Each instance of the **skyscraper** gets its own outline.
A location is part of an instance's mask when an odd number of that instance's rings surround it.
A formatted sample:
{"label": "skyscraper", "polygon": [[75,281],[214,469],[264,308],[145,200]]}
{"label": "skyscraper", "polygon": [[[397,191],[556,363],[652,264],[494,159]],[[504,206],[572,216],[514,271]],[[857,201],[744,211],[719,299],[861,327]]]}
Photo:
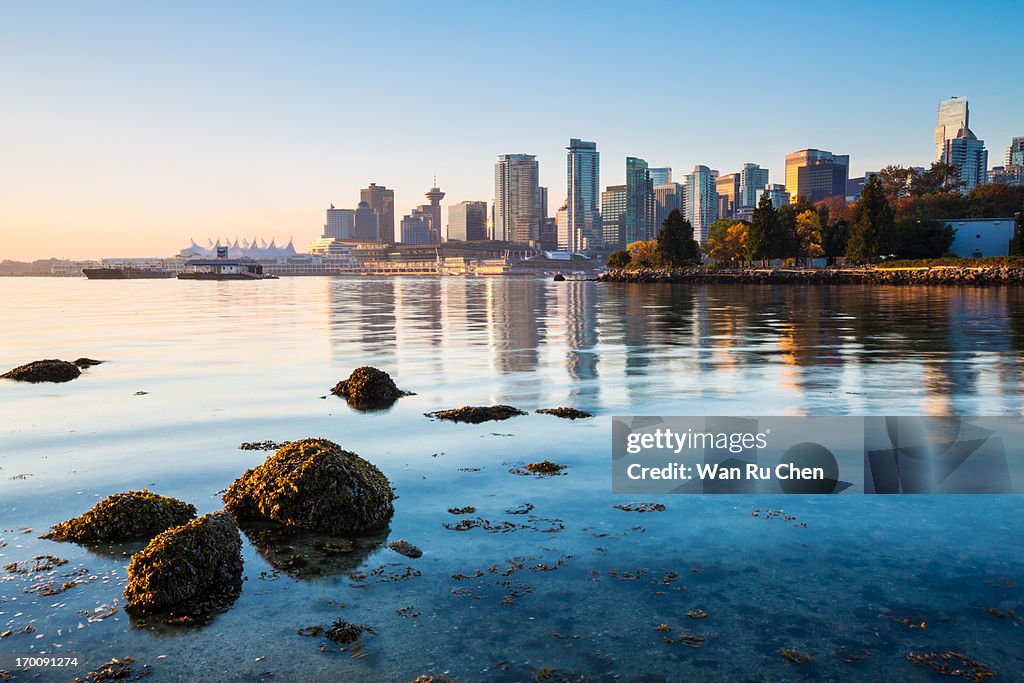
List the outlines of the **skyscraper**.
{"label": "skyscraper", "polygon": [[372,183],[366,188],[362,189],[360,198],[362,202],[366,202],[377,214],[379,218],[379,240],[388,243],[393,243],[395,239],[395,229],[394,191]]}
{"label": "skyscraper", "polygon": [[563,251],[570,251],[570,244],[572,240],[570,233],[569,208],[568,198],[556,212],[555,220],[556,232],[556,249]]}
{"label": "skyscraper", "polygon": [[354,213],[354,232],[353,236],[356,240],[363,241],[382,241],[380,235],[380,223],[378,214],[367,201],[360,201]]}
{"label": "skyscraper", "polygon": [[685,213],[684,193],[684,186],[679,183],[672,182],[654,186],[655,206],[655,229],[659,231],[664,221],[673,209],[678,209],[681,213]]}
{"label": "skyscraper", "polygon": [[487,239],[487,205],[485,201],[464,201],[449,207],[448,215],[447,240],[452,241],[481,241]]}
{"label": "skyscraper", "polygon": [[654,223],[654,202],[653,185],[647,162],[645,160],[633,157],[626,157],[626,211],[624,233],[623,239],[627,245],[633,241],[653,239],[657,234]]}
{"label": "skyscraper", "polygon": [[604,246],[622,248],[626,247],[625,236],[626,200],[626,185],[608,186],[601,196],[601,204],[602,235]]}
{"label": "skyscraper", "polygon": [[779,184],[766,184],[766,186],[759,191],[757,195],[758,203],[762,194],[767,194],[771,200],[774,208],[777,209],[790,203],[790,195],[785,185]]}
{"label": "skyscraper", "polygon": [[941,160],[945,147],[946,142],[956,137],[961,128],[969,128],[969,108],[967,99],[956,97],[941,102],[938,107],[937,124],[935,131],[934,140],[936,148],[936,161]]}
{"label": "skyscraper", "polygon": [[402,244],[419,245],[425,245],[434,243],[434,237],[429,210],[429,205],[422,205],[412,211],[401,220],[401,240]]}
{"label": "skyscraper", "polygon": [[355,220],[355,211],[351,209],[336,209],[332,203],[326,212],[326,222],[324,226],[322,237],[327,238],[346,240],[352,238],[354,234]]}
{"label": "skyscraper", "polygon": [[656,186],[672,183],[672,167],[658,167],[649,169],[653,185]]}
{"label": "skyscraper", "polygon": [[732,218],[735,210],[739,206],[738,201],[740,186],[740,173],[733,173],[719,176],[716,181],[717,203],[718,203],[717,214],[718,218]]}
{"label": "skyscraper", "polygon": [[434,181],[434,186],[424,194],[430,203],[421,208],[424,208],[429,217],[431,235],[431,243],[440,243],[443,233],[441,219],[441,208],[440,203],[446,194],[437,187],[435,176]]}
{"label": "skyscraper", "polygon": [[538,164],[534,155],[518,154],[500,155],[495,167],[495,195],[492,207],[492,221],[493,239],[518,243],[527,243],[538,240],[541,224],[541,200],[538,179],[539,173]]}
{"label": "skyscraper", "polygon": [[1010,145],[1007,149],[1005,163],[1007,165],[1024,166],[1024,137],[1014,137]]}
{"label": "skyscraper", "polygon": [[694,231],[694,236],[702,245],[706,240],[709,228],[717,219],[718,200],[717,195],[717,172],[713,171],[706,166],[698,165],[691,174],[686,176],[685,185],[685,217],[692,224]]}
{"label": "skyscraper", "polygon": [[829,197],[846,195],[846,185],[849,174],[849,155],[835,155],[828,151],[813,149],[805,149],[786,155],[786,189],[792,198],[803,196],[813,203]]}
{"label": "skyscraper", "polygon": [[965,194],[975,187],[987,183],[988,154],[983,141],[978,139],[970,129],[965,126],[959,130],[953,139],[946,139],[941,161],[956,166],[959,172],[959,177],[962,182],[961,192]]}
{"label": "skyscraper", "polygon": [[568,226],[565,245],[559,234],[559,247],[574,252],[601,247],[601,229],[599,167],[599,153],[595,142],[589,142],[573,138],[567,148],[567,216]]}
{"label": "skyscraper", "polygon": [[753,163],[745,163],[739,174],[739,196],[737,200],[737,208],[756,206],[759,193],[769,182],[769,170]]}

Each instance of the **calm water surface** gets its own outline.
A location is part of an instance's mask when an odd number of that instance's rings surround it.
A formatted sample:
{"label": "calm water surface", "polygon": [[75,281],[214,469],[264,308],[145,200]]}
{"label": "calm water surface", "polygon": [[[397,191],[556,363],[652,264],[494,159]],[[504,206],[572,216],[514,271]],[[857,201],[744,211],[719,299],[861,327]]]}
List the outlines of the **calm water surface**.
{"label": "calm water surface", "polygon": [[[692,286],[645,286],[515,279],[285,279],[263,282],[103,281],[0,278],[0,364],[4,369],[39,358],[88,356],[108,361],[66,385],[0,384],[0,565],[47,553],[69,560],[55,575],[78,573],[79,584],[54,596],[35,595],[32,576],[0,573],[0,630],[36,628],[0,639],[0,652],[83,654],[94,667],[113,656],[150,664],[156,681],[293,681],[405,680],[440,671],[464,681],[527,681],[543,667],[560,669],[566,680],[935,680],[905,660],[907,651],[961,651],[994,668],[1000,681],[1024,676],[1021,620],[993,617],[988,607],[1024,614],[1024,499],[1017,497],[664,497],[665,513],[632,514],[611,507],[632,499],[610,494],[610,429],[612,415],[1023,414],[1024,295],[1019,291],[946,288]],[[395,514],[387,534],[358,541],[350,554],[324,555],[315,548],[324,539],[246,537],[244,593],[231,608],[205,627],[140,626],[120,610],[126,548],[91,549],[37,539],[50,525],[79,514],[110,493],[144,487],[193,502],[202,513],[220,508],[220,491],[267,454],[237,450],[241,441],[308,437],[327,436],[377,464],[396,486]],[[364,363],[387,369],[403,388],[417,392],[386,412],[356,413],[326,391]],[[495,401],[530,410],[531,415],[477,426],[431,422],[424,411]],[[296,631],[340,617],[375,628],[356,653]],[[521,524],[512,532],[454,531],[448,507],[472,505],[483,519]],[[509,473],[516,464],[545,458],[569,465],[565,476],[534,480]],[[594,420],[567,422],[531,411],[562,404],[596,412]],[[707,638],[700,649],[664,642],[658,624]],[[751,517],[757,507],[784,509],[808,527]],[[424,557],[409,561],[385,545],[401,537],[424,549]],[[809,652],[813,663],[797,667],[778,655],[783,647]],[[115,605],[120,609],[106,619],[90,622],[85,612]],[[66,674],[17,676],[16,680],[70,680]],[[860,663],[846,663],[836,652],[865,654]],[[531,504],[528,515],[509,510]]]}

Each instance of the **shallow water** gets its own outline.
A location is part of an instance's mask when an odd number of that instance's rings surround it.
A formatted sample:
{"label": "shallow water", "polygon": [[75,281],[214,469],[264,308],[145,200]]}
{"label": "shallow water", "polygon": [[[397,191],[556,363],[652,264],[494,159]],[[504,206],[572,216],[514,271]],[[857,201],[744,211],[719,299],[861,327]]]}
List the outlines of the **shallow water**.
{"label": "shallow water", "polygon": [[[94,667],[114,656],[152,665],[152,681],[311,680],[403,680],[446,671],[457,680],[526,681],[544,666],[607,680],[934,680],[934,674],[906,662],[907,651],[963,651],[1010,681],[1024,674],[1021,620],[992,616],[988,607],[1024,614],[1023,498],[1015,496],[830,497],[662,496],[666,512],[630,513],[612,508],[632,498],[609,493],[612,415],[934,414],[1022,415],[1024,293],[1005,289],[618,285],[517,279],[285,279],[255,283],[3,278],[0,368],[40,358],[89,356],[107,361],[67,385],[0,384],[0,560],[0,565],[46,553],[68,559],[57,576],[86,568],[82,582],[54,597],[30,594],[31,576],[0,573],[0,632],[33,624],[36,632],[0,638],[0,653],[79,653]],[[79,514],[109,493],[143,487],[191,501],[204,513],[220,507],[219,492],[267,453],[238,450],[239,442],[325,436],[373,461],[391,479],[398,496],[387,540],[405,539],[424,549],[424,557],[410,561],[370,538],[349,555],[324,557],[311,550],[309,567],[289,574],[264,559],[281,555],[243,539],[246,582],[237,603],[204,627],[143,626],[122,612],[94,623],[78,612],[120,601],[126,558],[36,538],[51,524]],[[326,391],[354,367],[366,364],[387,369],[402,388],[417,392],[385,412],[358,413]],[[531,410],[528,416],[477,425],[432,422],[425,411],[496,401]],[[296,631],[341,617],[375,628],[356,653]],[[478,517],[524,525],[506,534],[445,529],[459,520],[448,507],[475,505]],[[510,474],[516,464],[545,458],[569,465],[564,476],[541,479]],[[596,419],[569,422],[531,411],[560,404],[591,410]],[[751,517],[753,508],[783,508],[808,527]],[[810,653],[812,663],[797,667],[778,655],[783,647]],[[700,649],[662,640],[683,633],[707,635]],[[832,655],[843,646],[871,655],[854,665]],[[63,674],[17,675],[16,680],[70,680]],[[527,502],[535,507],[525,516],[505,511]],[[686,616],[693,609],[707,610],[706,620]]]}

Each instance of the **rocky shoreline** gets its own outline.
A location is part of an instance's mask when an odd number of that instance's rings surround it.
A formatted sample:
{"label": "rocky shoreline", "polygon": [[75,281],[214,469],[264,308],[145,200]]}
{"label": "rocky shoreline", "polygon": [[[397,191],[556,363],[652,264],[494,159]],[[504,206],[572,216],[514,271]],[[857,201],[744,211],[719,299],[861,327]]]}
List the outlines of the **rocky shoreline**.
{"label": "rocky shoreline", "polygon": [[612,270],[595,278],[600,282],[647,283],[727,283],[758,284],[806,284],[819,285],[848,284],[988,286],[993,285],[1024,285],[1024,268],[1012,267],[942,267],[912,268],[800,269],[738,269],[734,270],[676,269]]}

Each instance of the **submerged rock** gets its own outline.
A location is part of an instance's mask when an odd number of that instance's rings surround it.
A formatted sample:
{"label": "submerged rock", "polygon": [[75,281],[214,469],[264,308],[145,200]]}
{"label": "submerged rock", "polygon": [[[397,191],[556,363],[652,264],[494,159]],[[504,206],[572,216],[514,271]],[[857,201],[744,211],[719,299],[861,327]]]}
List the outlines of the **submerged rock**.
{"label": "submerged rock", "polygon": [[535,412],[539,414],[549,414],[561,418],[573,420],[593,417],[592,413],[569,407],[559,407],[547,409],[537,409]]}
{"label": "submerged rock", "polygon": [[127,657],[122,660],[115,658],[103,664],[95,671],[88,672],[84,678],[75,677],[71,683],[103,683],[116,680],[129,681],[134,681],[149,675],[152,671],[149,664],[144,665],[138,670],[134,669],[135,659]]}
{"label": "submerged rock", "polygon": [[360,566],[387,541],[389,529],[385,527],[372,533],[347,536],[332,535],[284,526],[275,522],[259,520],[241,523],[242,532],[258,552],[273,568],[272,572],[261,573],[260,580],[273,581],[280,572],[301,580],[311,580],[348,574]]}
{"label": "submerged rock", "polygon": [[354,370],[348,379],[340,381],[331,389],[331,393],[344,398],[355,407],[369,408],[378,407],[386,407],[394,403],[397,399],[412,394],[398,388],[388,373],[379,369],[367,365]]}
{"label": "submerged rock", "polygon": [[241,540],[237,524],[231,515],[223,511],[217,511],[168,530],[155,537],[144,550],[132,556],[127,570],[128,584],[124,591],[130,611],[140,613],[168,610],[203,613],[231,601],[241,592],[242,572]]}
{"label": "submerged rock", "polygon": [[422,550],[402,539],[391,543],[389,547],[396,552],[404,556],[415,559],[421,557],[423,554]]}
{"label": "submerged rock", "polygon": [[15,368],[0,376],[4,378],[33,383],[50,382],[61,383],[70,381],[79,377],[82,372],[76,364],[58,359],[46,359],[32,362]]}
{"label": "submerged rock", "polygon": [[287,526],[340,535],[366,532],[384,526],[393,514],[393,494],[388,479],[372,463],[326,439],[311,438],[287,443],[261,465],[246,472],[230,486],[223,498],[226,509],[240,519],[267,519]]}
{"label": "submerged rock", "polygon": [[351,623],[344,619],[338,619],[329,626],[324,632],[325,637],[336,643],[345,645],[350,644],[358,640],[364,632],[373,632],[372,628],[363,625]]}
{"label": "submerged rock", "polygon": [[508,405],[499,404],[491,406],[466,406],[459,408],[429,412],[425,416],[437,419],[476,424],[488,421],[496,421],[505,420],[515,416],[528,414],[526,412]]}
{"label": "submerged rock", "polygon": [[131,491],[111,495],[101,501],[83,515],[55,525],[42,538],[60,541],[91,542],[118,541],[152,537],[169,528],[185,524],[196,515],[196,506],[174,498],[162,496],[144,489],[140,491]]}

